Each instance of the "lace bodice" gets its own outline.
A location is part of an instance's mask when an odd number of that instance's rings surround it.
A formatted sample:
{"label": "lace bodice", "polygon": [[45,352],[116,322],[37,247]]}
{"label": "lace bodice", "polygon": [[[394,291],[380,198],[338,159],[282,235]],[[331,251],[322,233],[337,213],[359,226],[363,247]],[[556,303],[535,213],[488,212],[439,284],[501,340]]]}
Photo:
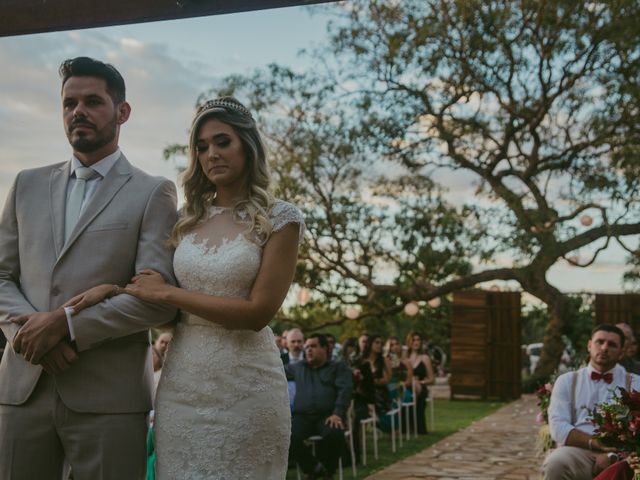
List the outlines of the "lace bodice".
{"label": "lace bodice", "polygon": [[[174,270],[180,286],[190,290],[217,296],[236,297],[247,297],[260,267],[262,247],[256,234],[248,233],[248,215],[243,216],[241,211],[239,221],[233,219],[233,209],[211,206],[208,211],[208,218],[193,231],[185,236],[177,247],[174,258]],[[304,222],[300,211],[290,203],[277,200],[271,211],[272,232],[277,232],[289,223],[299,223],[299,239],[302,240],[304,232]]]}

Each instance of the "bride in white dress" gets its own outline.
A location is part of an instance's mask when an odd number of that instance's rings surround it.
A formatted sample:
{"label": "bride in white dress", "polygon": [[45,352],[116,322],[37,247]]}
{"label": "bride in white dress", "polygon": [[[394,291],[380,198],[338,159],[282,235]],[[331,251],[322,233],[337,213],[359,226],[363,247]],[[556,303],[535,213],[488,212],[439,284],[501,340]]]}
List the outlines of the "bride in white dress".
{"label": "bride in white dress", "polygon": [[[204,103],[198,110],[192,125],[190,139],[190,165],[182,177],[186,201],[172,235],[175,246],[174,268],[179,287],[167,284],[159,274],[150,270],[141,271],[121,292],[152,302],[173,304],[183,311],[165,362],[155,404],[156,476],[159,480],[220,479],[282,480],[286,477],[288,448],[291,430],[287,383],[272,331],[267,325],[281,306],[294,275],[298,246],[303,234],[304,224],[301,214],[292,204],[273,199],[269,191],[269,178],[264,149],[251,113],[233,97],[225,97]],[[105,297],[114,287],[99,286],[71,301],[77,309],[99,300],[101,287]]]}

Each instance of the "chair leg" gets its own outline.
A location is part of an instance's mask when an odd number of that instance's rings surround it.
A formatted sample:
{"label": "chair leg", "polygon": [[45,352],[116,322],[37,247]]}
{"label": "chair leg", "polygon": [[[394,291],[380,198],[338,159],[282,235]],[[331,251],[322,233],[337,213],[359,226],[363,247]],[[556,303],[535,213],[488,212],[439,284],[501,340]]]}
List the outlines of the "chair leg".
{"label": "chair leg", "polygon": [[338,464],[339,480],[343,480],[343,472],[342,457],[339,457],[338,462]]}
{"label": "chair leg", "polygon": [[378,441],[377,428],[375,422],[372,426],[373,431],[374,451],[374,459],[378,461]]}
{"label": "chair leg", "polygon": [[410,407],[405,407],[404,409],[405,413],[406,425],[406,441],[410,440],[411,425],[410,416],[411,412],[410,411]]}
{"label": "chair leg", "polygon": [[434,402],[435,404],[433,397],[431,397],[430,400],[430,410],[431,430],[434,431],[435,431],[435,423],[434,406]]}
{"label": "chair leg", "polygon": [[302,480],[301,476],[301,472],[299,464],[296,463],[296,466],[297,480]]}
{"label": "chair leg", "polygon": [[403,446],[403,436],[402,425],[403,425],[402,418],[402,406],[400,405],[398,409],[398,423],[399,421],[398,429],[399,445],[401,449]]}
{"label": "chair leg", "polygon": [[363,466],[367,466],[366,459],[366,425],[361,427],[361,434],[362,454],[362,460]]}
{"label": "chair leg", "polygon": [[354,479],[356,476],[357,471],[356,468],[356,461],[354,445],[354,441],[353,430],[351,422],[349,422],[350,429],[349,432],[349,444],[351,463],[353,475]]}
{"label": "chair leg", "polygon": [[355,452],[352,445],[351,453],[351,457],[352,469],[353,477],[356,478],[357,474]]}
{"label": "chair leg", "polygon": [[390,419],[391,417],[391,432],[392,448],[392,452],[395,453],[396,451],[395,429],[395,420],[394,415],[396,414],[391,414]]}

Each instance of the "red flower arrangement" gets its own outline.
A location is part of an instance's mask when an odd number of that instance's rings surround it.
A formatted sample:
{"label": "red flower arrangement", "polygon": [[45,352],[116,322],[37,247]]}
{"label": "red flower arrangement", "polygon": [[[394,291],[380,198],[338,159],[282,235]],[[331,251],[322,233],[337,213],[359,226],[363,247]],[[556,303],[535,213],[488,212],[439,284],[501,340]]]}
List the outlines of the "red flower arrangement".
{"label": "red flower arrangement", "polygon": [[615,448],[622,452],[629,453],[640,453],[640,391],[630,391],[618,386],[619,394],[614,394],[611,402],[597,405],[594,409],[589,411],[592,423],[596,426],[595,436],[603,445]]}
{"label": "red flower arrangement", "polygon": [[547,411],[549,406],[553,384],[551,383],[546,383],[538,388],[535,393],[538,399],[537,405],[539,406],[540,410],[537,415],[536,420],[537,424],[548,424],[548,413]]}
{"label": "red flower arrangement", "polygon": [[592,422],[596,428],[593,435],[604,445],[615,448],[624,454],[631,456],[629,464],[634,471],[634,480],[640,480],[640,467],[637,462],[637,457],[640,453],[640,391],[630,391],[618,386],[619,394],[615,394],[610,402],[597,405],[593,410],[589,410]]}

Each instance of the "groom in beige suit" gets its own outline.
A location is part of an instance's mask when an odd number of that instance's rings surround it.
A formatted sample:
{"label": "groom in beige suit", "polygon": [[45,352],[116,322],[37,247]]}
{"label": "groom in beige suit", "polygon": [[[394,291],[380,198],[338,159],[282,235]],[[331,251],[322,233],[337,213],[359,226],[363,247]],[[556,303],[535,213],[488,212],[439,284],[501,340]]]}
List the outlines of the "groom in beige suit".
{"label": "groom in beige suit", "polygon": [[64,458],[71,464],[75,480],[132,480],[145,478],[147,415],[151,407],[152,370],[148,328],[171,321],[175,314],[173,308],[149,304],[123,293],[77,313],[61,307],[68,299],[98,284],[125,286],[136,273],[146,268],[155,269],[172,282],[172,251],[166,243],[176,217],[175,186],[166,179],[150,176],[132,166],[118,148],[119,128],[129,118],[130,106],[126,101],[124,80],[113,66],[82,56],[61,64],[63,122],[74,155],[70,161],[18,173],[0,219],[0,324],[8,342],[0,367],[0,480],[61,480]]}

